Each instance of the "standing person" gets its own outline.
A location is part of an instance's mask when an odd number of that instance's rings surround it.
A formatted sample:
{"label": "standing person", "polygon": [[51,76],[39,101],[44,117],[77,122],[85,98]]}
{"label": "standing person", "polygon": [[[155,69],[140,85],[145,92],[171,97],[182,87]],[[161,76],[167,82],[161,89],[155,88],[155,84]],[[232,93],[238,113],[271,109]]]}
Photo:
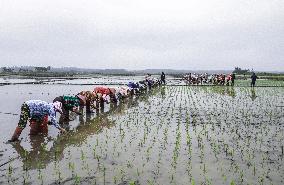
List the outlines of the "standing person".
{"label": "standing person", "polygon": [[251,87],[255,87],[255,83],[257,78],[258,78],[254,72],[253,73],[251,76]]}
{"label": "standing person", "polygon": [[165,85],[166,81],[165,83],[165,73],[163,71],[161,75],[161,80],[164,85]]}
{"label": "standing person", "polygon": [[231,86],[234,86],[234,82],[236,77],[234,72],[233,74],[232,72],[231,79]]}
{"label": "standing person", "polygon": [[[61,128],[59,124],[57,123],[56,118],[56,112],[62,113],[62,105],[60,102],[48,103],[44,101],[38,100],[31,100],[24,102],[21,107],[21,110],[20,119],[12,137],[9,141],[12,142],[17,141],[22,131],[26,126],[28,120],[29,120],[31,129],[30,131],[30,135],[35,135],[39,133],[47,133],[48,131],[48,124],[54,126],[62,132],[66,132],[65,129]],[[48,121],[48,116],[50,117],[50,121]]]}

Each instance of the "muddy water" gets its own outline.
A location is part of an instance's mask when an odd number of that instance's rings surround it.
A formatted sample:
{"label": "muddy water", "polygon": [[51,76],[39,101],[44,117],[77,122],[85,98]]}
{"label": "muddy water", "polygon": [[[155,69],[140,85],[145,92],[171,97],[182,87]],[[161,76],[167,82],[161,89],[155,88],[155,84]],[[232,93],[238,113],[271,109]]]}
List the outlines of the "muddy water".
{"label": "muddy water", "polygon": [[284,88],[256,88],[253,92],[251,88],[237,87],[233,88],[223,87],[163,87],[155,89],[145,95],[134,97],[117,105],[108,105],[103,111],[88,115],[78,116],[66,126],[71,131],[61,136],[55,128],[49,127],[49,135],[32,138],[28,135],[29,127],[25,129],[21,136],[21,142],[12,145],[4,142],[9,139],[16,125],[19,116],[5,113],[18,113],[21,103],[28,99],[39,99],[50,101],[56,96],[64,94],[74,94],[82,90],[91,90],[93,86],[45,85],[16,85],[0,87],[0,104],[2,112],[0,118],[1,126],[0,163],[10,162],[0,167],[0,184],[21,184],[25,183],[38,184],[132,184],[216,184],[283,184],[283,175],[284,167],[282,151],[284,136],[284,108],[278,107],[284,104]]}

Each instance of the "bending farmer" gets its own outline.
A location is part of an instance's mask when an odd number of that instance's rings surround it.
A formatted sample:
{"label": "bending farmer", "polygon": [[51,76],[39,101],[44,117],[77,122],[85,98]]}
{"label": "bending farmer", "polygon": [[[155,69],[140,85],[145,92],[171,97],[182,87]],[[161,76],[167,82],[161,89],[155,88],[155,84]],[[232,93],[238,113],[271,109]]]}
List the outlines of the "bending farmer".
{"label": "bending farmer", "polygon": [[54,99],[53,102],[55,102],[57,101],[62,103],[62,116],[64,120],[69,120],[69,111],[75,112],[75,113],[80,115],[81,114],[78,109],[79,105],[83,105],[84,104],[83,101],[85,101],[79,98],[81,97],[75,96],[59,96]]}
{"label": "bending farmer", "polygon": [[81,100],[80,107],[86,106],[86,113],[92,113],[91,108],[96,109],[97,109],[96,103],[99,99],[99,98],[98,94],[95,93],[91,91],[81,91],[81,92],[77,94],[77,98],[78,96]]}
{"label": "bending farmer", "polygon": [[[9,141],[12,142],[17,141],[22,131],[26,126],[28,120],[29,120],[31,129],[30,132],[31,135],[35,135],[41,132],[46,132],[47,134],[48,129],[47,124],[52,125],[54,126],[62,132],[65,132],[65,129],[61,128],[57,122],[56,119],[56,112],[62,113],[62,105],[60,102],[48,103],[44,101],[38,100],[29,100],[22,104],[21,109],[20,119],[12,137]],[[48,116],[50,117],[50,121],[48,121]]]}

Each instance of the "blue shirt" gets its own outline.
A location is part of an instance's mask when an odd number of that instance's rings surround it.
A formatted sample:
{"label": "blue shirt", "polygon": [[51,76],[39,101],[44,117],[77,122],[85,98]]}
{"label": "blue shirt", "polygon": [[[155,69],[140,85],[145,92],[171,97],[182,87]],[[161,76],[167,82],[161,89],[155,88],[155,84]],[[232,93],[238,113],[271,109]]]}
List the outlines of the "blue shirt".
{"label": "blue shirt", "polygon": [[139,88],[139,85],[133,82],[129,82],[128,85],[128,87],[133,89],[138,88]]}
{"label": "blue shirt", "polygon": [[56,112],[52,103],[48,103],[44,101],[38,100],[30,100],[25,102],[28,106],[30,110],[30,117],[33,118],[38,118],[42,119],[44,116],[48,115],[50,118],[52,125],[54,125],[57,129],[61,128],[57,122],[56,119]]}

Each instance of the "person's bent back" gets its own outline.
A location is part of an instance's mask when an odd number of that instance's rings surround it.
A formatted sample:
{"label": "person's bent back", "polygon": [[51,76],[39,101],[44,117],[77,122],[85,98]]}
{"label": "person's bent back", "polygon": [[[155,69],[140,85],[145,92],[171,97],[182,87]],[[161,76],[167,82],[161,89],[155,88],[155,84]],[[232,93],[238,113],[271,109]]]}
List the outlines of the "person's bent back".
{"label": "person's bent back", "polygon": [[[65,130],[59,126],[59,125],[56,120],[56,112],[58,112],[62,113],[62,105],[60,102],[48,103],[44,101],[38,100],[31,100],[24,102],[21,107],[21,110],[20,119],[12,137],[10,141],[16,141],[20,135],[22,131],[26,126],[28,120],[30,120],[31,124],[31,134],[37,134],[38,131],[40,131],[41,127],[45,127],[46,130],[47,128],[47,124],[50,124],[54,126],[58,129],[63,132],[65,132]],[[48,116],[50,117],[50,121],[48,121]]]}

